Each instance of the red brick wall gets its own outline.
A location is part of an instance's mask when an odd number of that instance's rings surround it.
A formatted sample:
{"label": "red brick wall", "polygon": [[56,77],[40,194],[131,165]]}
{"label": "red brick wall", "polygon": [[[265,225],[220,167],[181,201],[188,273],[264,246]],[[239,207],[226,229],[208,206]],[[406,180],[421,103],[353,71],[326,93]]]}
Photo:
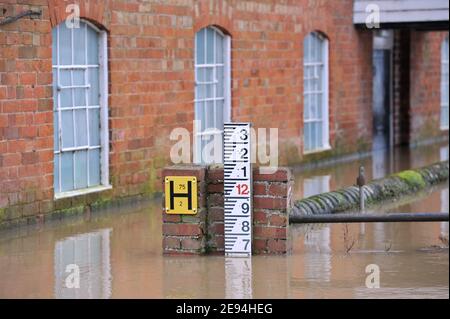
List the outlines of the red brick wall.
{"label": "red brick wall", "polygon": [[440,117],[441,93],[440,89],[441,73],[441,44],[448,32],[411,32],[411,47],[410,64],[411,68],[410,79],[410,113],[411,119],[410,142],[413,144],[422,142],[431,138],[442,136],[448,136],[448,130],[444,131],[440,131]]}
{"label": "red brick wall", "polygon": [[[14,23],[0,27],[0,209],[6,207],[17,207],[11,210],[0,212],[0,223],[4,219],[12,219],[50,210],[49,201],[53,195],[53,123],[52,100],[51,29],[48,19],[35,19],[25,18]],[[44,10],[44,17],[48,15],[47,1],[29,1],[35,5],[17,4],[13,1],[8,1],[0,5],[0,12],[1,18],[14,15],[30,9]],[[17,3],[24,3],[27,1],[17,1]]]}
{"label": "red brick wall", "polygon": [[[4,215],[7,219],[18,218],[73,206],[81,206],[100,200],[153,193],[160,190],[161,169],[168,164],[170,145],[169,134],[174,127],[185,127],[192,131],[194,88],[194,37],[197,30],[212,23],[232,35],[232,120],[237,121],[252,121],[255,127],[279,127],[281,164],[350,152],[370,148],[372,129],[371,105],[372,72],[371,63],[372,33],[368,31],[357,31],[352,24],[352,0],[330,1],[289,0],[285,1],[265,0],[169,0],[165,1],[109,0],[105,1],[79,0],[81,16],[108,30],[109,49],[110,179],[114,189],[103,193],[63,200],[53,201],[53,147],[51,43],[51,28],[66,17],[65,5],[72,2],[61,0],[10,0],[1,7],[0,16],[10,16],[31,8],[43,10],[41,19],[23,19],[0,28],[0,208],[10,207]],[[328,37],[330,46],[330,140],[333,150],[317,155],[304,157],[302,153],[303,59],[303,39],[310,31],[320,31]]]}

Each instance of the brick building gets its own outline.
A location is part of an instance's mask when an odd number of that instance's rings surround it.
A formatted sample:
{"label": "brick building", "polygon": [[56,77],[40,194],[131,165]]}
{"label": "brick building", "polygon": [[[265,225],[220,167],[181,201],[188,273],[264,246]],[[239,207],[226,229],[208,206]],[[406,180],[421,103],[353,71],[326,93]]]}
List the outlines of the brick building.
{"label": "brick building", "polygon": [[[202,149],[201,137],[220,136],[221,125],[227,120],[252,122],[256,128],[278,128],[281,164],[298,163],[369,150],[373,147],[376,117],[388,128],[390,144],[413,144],[448,136],[448,31],[448,1],[429,1],[446,5],[447,19],[424,23],[382,23],[384,31],[368,29],[353,19],[359,1],[257,0],[126,0],[28,0],[1,0],[0,6],[0,223],[13,220],[26,222],[50,212],[78,212],[110,201],[147,196],[161,190],[160,172],[169,162],[169,150],[175,142],[170,140],[170,132],[178,126],[193,132],[193,119],[201,120],[203,125],[193,138],[201,142],[191,153],[198,154]],[[391,73],[379,83],[373,70],[377,50],[388,50],[390,58],[379,60]],[[78,5],[81,21],[75,28],[69,28],[65,19],[75,12],[74,3]],[[376,83],[383,86],[387,97],[379,101],[373,92],[379,92]],[[30,13],[17,20],[7,19],[29,11],[41,14]],[[379,115],[373,105],[388,106]]]}

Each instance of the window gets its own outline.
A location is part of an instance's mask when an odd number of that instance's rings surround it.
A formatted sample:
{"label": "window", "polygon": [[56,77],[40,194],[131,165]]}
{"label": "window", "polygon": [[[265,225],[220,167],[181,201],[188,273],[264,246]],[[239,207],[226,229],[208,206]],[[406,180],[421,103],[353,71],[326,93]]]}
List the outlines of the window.
{"label": "window", "polygon": [[442,51],[441,58],[442,56],[441,69],[441,129],[448,130],[449,126],[449,40],[448,35],[442,45]]}
{"label": "window", "polygon": [[208,27],[201,30],[196,34],[195,43],[195,121],[196,119],[194,162],[206,164],[219,163],[223,163],[223,124],[230,120],[230,37],[225,35],[218,29],[214,27]]}
{"label": "window", "polygon": [[91,24],[80,20],[80,28],[68,28],[64,22],[53,29],[53,83],[54,117],[54,187],[56,198],[70,196],[80,193],[99,190],[109,185],[108,166],[108,159],[107,84],[107,57],[106,32],[101,31]]}
{"label": "window", "polygon": [[305,153],[329,149],[328,124],[328,40],[318,33],[314,32],[309,34],[304,41],[304,151]]}

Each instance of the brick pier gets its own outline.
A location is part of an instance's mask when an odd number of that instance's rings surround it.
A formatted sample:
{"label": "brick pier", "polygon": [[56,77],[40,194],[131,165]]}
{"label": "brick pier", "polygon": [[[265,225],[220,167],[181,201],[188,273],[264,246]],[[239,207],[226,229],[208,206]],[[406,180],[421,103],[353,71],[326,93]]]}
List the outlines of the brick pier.
{"label": "brick pier", "polygon": [[[174,254],[197,255],[209,253],[218,254],[224,254],[224,198],[223,167],[187,166],[173,166],[163,170],[163,181],[168,176],[196,176],[198,184],[198,215],[168,215],[163,210],[163,253],[168,254]],[[258,168],[253,170],[253,254],[285,254],[290,251],[289,236],[289,223],[288,218],[291,199],[291,190],[293,182],[291,171],[287,168],[280,168],[272,174],[262,174]]]}

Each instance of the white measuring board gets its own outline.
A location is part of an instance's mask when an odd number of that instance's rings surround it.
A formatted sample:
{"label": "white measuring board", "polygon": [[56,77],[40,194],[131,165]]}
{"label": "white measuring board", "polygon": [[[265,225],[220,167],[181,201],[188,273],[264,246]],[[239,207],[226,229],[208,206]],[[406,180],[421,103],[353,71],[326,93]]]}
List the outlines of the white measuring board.
{"label": "white measuring board", "polygon": [[250,123],[226,123],[224,126],[224,204],[225,252],[226,256],[251,256],[252,236],[252,181],[251,154],[251,127]]}

